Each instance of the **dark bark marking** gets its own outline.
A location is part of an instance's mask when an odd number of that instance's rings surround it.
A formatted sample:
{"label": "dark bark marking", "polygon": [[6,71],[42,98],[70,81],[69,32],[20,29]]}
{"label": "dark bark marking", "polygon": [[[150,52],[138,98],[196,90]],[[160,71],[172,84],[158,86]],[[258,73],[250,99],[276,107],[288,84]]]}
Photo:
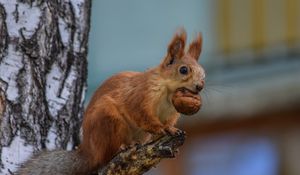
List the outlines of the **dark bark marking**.
{"label": "dark bark marking", "polygon": [[1,125],[4,112],[5,112],[6,101],[5,100],[6,98],[3,90],[0,88],[0,125]]}
{"label": "dark bark marking", "polygon": [[7,52],[9,36],[8,35],[6,21],[6,13],[3,5],[0,2],[0,62],[1,62],[3,57],[6,56]]}
{"label": "dark bark marking", "polygon": [[30,39],[26,39],[23,33],[24,30],[26,30],[25,28],[21,28],[19,31],[19,33],[21,37],[22,41],[19,44],[20,49],[22,50],[23,54],[27,55],[28,57],[33,59],[37,59],[39,55],[39,46],[37,42],[37,38],[36,36],[37,32],[36,32],[32,35]]}
{"label": "dark bark marking", "polygon": [[18,23],[19,19],[19,11],[18,10],[19,4],[16,4],[15,7],[15,9],[13,13],[12,13],[15,19],[15,22]]}

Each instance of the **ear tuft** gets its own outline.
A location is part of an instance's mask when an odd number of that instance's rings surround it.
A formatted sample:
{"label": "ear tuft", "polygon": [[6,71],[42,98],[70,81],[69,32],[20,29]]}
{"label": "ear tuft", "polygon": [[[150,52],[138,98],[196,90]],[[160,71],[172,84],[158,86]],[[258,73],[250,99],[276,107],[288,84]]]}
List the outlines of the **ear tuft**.
{"label": "ear tuft", "polygon": [[187,34],[186,36],[186,30],[185,32],[184,28],[179,28],[175,34],[172,40],[169,45],[168,50],[168,54],[171,58],[172,59],[179,59],[184,55],[184,51]]}
{"label": "ear tuft", "polygon": [[197,60],[198,60],[202,50],[202,41],[203,43],[202,34],[200,33],[198,33],[197,37],[193,40],[189,47],[188,53],[194,58]]}

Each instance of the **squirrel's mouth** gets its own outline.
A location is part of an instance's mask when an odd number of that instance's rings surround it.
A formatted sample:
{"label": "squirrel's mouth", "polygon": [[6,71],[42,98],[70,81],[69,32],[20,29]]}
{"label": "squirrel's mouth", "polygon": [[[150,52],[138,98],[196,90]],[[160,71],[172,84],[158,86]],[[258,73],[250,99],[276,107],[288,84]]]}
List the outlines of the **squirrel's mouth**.
{"label": "squirrel's mouth", "polygon": [[193,93],[191,94],[198,95],[199,93],[199,91],[194,91],[189,89],[185,87],[182,87],[178,89],[184,93],[187,92]]}

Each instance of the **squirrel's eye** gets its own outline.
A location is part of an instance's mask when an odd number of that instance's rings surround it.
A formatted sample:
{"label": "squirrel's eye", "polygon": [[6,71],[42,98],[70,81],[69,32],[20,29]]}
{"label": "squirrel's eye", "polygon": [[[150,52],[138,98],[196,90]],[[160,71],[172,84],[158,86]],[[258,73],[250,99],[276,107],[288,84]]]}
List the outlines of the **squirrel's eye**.
{"label": "squirrel's eye", "polygon": [[182,66],[181,68],[180,66],[179,72],[184,75],[188,74],[188,67],[184,66]]}

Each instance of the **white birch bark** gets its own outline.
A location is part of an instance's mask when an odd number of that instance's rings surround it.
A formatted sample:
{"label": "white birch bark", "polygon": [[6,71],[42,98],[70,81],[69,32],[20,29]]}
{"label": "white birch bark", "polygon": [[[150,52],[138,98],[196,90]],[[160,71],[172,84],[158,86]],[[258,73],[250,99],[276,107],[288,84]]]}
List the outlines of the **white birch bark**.
{"label": "white birch bark", "polygon": [[79,142],[78,136],[83,110],[83,100],[86,87],[87,65],[87,46],[90,18],[90,10],[91,4],[90,0],[0,0],[0,158],[0,174],[8,174],[15,171],[19,164],[25,161],[34,153],[42,149],[52,149],[56,148],[71,149],[75,147]]}

